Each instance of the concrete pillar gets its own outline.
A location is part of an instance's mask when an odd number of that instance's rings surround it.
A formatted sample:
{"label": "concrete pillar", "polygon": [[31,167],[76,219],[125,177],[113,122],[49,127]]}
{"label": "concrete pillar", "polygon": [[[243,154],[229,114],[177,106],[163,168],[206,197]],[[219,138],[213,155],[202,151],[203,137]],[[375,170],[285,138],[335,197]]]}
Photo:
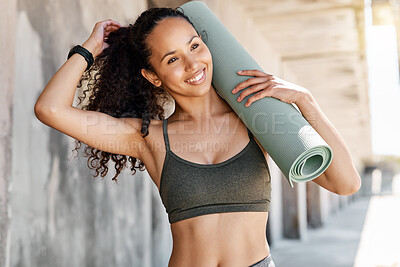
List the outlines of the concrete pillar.
{"label": "concrete pillar", "polygon": [[340,196],[339,199],[339,209],[341,209],[347,205],[351,199],[352,197],[352,195],[348,196]]}
{"label": "concrete pillar", "polygon": [[311,181],[312,182],[307,182],[306,186],[307,192],[307,215],[308,227],[313,228],[317,228],[322,226],[321,212],[320,197],[320,186],[317,184]]}
{"label": "concrete pillar", "polygon": [[269,227],[268,229],[269,233],[267,236],[270,245],[271,245],[280,240],[283,239],[283,208],[282,193],[283,183],[288,182],[283,176],[282,172],[278,168],[271,158],[269,158],[268,163],[270,168],[271,176],[271,209],[269,213],[268,223]]}
{"label": "concrete pillar", "polygon": [[1,60],[0,69],[0,123],[1,127],[0,144],[0,230],[0,266],[9,266],[10,244],[11,202],[11,190],[12,186],[11,175],[11,157],[12,149],[11,145],[12,131],[12,101],[14,84],[15,70],[15,49],[16,11],[16,0],[8,0],[6,1],[0,1],[0,11],[3,22],[0,25],[0,56]]}
{"label": "concrete pillar", "polygon": [[373,172],[376,168],[376,166],[366,166],[363,173],[362,177],[362,183],[361,187],[359,191],[362,196],[370,196],[372,193],[372,178]]}
{"label": "concrete pillar", "polygon": [[307,213],[306,192],[306,185],[305,181],[300,183],[296,183],[298,184],[297,190],[298,190],[297,200],[298,202],[297,207],[298,205],[299,223],[299,227],[300,239],[305,242],[308,238],[307,225]]}
{"label": "concrete pillar", "polygon": [[284,181],[282,178],[283,198],[283,221],[284,225],[283,230],[285,238],[294,239],[298,239],[305,240],[307,237],[307,218],[306,191],[306,187],[305,183],[295,183],[294,188],[291,188],[286,179]]}
{"label": "concrete pillar", "polygon": [[339,211],[339,198],[342,196],[333,193],[329,195],[331,196],[332,209],[332,212],[335,213]]}
{"label": "concrete pillar", "polygon": [[324,224],[328,218],[330,213],[330,207],[329,196],[331,193],[327,190],[321,187],[320,190],[320,196],[321,214],[321,220],[322,224]]}
{"label": "concrete pillar", "polygon": [[389,167],[387,167],[382,169],[382,175],[381,192],[379,193],[386,194],[391,194],[393,190],[392,186],[393,182],[393,178],[395,174],[393,170]]}

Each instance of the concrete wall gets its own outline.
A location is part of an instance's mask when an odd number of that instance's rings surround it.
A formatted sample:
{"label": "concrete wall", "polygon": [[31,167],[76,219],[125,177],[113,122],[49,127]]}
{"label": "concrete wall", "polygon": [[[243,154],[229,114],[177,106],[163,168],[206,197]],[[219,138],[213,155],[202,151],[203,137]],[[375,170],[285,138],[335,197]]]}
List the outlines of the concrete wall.
{"label": "concrete wall", "polygon": [[[125,25],[135,20],[137,15],[147,8],[147,1],[52,1],[48,0],[36,1],[21,0],[1,2],[1,10],[7,10],[6,24],[1,25],[1,54],[2,62],[0,72],[1,83],[6,90],[1,90],[1,109],[2,131],[1,144],[2,154],[8,156],[1,159],[0,195],[1,199],[0,241],[0,266],[166,266],[172,244],[166,215],[158,199],[157,189],[146,172],[138,172],[134,177],[126,170],[119,177],[119,186],[111,181],[113,170],[103,179],[93,179],[80,149],[78,158],[72,151],[74,144],[73,139],[43,124],[35,118],[33,111],[34,103],[48,81],[65,61],[69,49],[76,44],[82,44],[89,36],[96,21],[111,18]],[[7,194],[9,176],[12,192]],[[11,215],[11,223],[7,224],[6,214]],[[6,198],[12,196],[11,201]]]}
{"label": "concrete wall", "polygon": [[10,241],[11,205],[11,153],[12,149],[11,145],[12,129],[12,98],[14,89],[15,49],[15,38],[16,8],[16,0],[10,0],[8,1],[0,1],[0,11],[3,21],[0,25],[0,32],[1,36],[0,41],[0,130],[0,208],[0,266],[5,266],[8,264],[10,249],[9,245]]}

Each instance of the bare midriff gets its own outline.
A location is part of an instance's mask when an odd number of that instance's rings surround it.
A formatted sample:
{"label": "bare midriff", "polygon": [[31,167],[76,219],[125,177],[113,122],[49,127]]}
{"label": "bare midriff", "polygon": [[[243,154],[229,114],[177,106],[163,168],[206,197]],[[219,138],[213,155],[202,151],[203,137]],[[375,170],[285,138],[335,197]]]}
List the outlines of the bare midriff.
{"label": "bare midriff", "polygon": [[173,240],[173,247],[168,267],[180,267],[184,266],[199,267],[242,267],[249,266],[259,261],[269,255],[269,246],[266,237],[266,224],[268,217],[268,212],[227,212],[229,213],[210,214],[199,216],[184,220],[179,221],[171,224],[171,228]]}

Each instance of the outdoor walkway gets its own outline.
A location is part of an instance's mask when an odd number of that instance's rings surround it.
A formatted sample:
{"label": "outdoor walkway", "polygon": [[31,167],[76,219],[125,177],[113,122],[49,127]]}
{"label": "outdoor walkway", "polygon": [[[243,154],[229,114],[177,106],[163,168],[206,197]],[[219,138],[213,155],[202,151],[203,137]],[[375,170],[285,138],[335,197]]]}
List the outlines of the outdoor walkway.
{"label": "outdoor walkway", "polygon": [[271,250],[272,257],[277,267],[305,266],[312,267],[400,267],[400,175],[394,177],[390,192],[383,190],[381,192],[370,197],[360,197],[356,200],[336,213],[332,215],[324,227],[317,229],[310,229],[308,233],[308,238],[306,242],[286,240],[275,243]]}

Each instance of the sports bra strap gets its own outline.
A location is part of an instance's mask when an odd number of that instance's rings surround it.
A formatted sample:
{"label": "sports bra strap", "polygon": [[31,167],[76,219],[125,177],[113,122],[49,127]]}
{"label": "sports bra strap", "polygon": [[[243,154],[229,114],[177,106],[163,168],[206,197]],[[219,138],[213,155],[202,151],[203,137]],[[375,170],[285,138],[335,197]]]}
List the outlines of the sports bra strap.
{"label": "sports bra strap", "polygon": [[167,119],[163,119],[163,133],[165,144],[166,150],[168,151],[170,150],[169,141],[167,130]]}

